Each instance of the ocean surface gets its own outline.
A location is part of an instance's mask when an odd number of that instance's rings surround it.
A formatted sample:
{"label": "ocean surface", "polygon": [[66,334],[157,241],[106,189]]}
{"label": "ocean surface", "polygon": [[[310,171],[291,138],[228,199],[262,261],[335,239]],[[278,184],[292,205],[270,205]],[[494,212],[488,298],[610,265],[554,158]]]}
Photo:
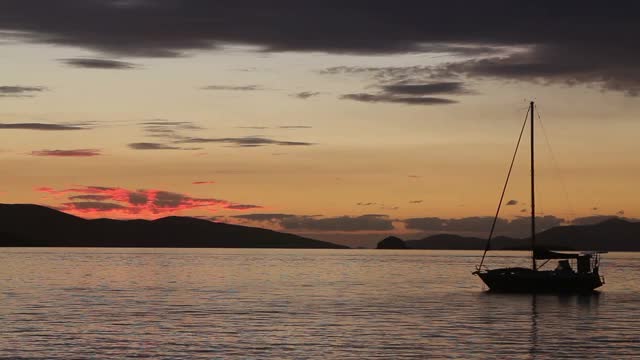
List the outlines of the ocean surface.
{"label": "ocean surface", "polygon": [[[473,251],[315,250],[231,249],[1,248],[0,253],[0,359],[267,359],[402,359],[406,358],[519,359],[617,359],[640,358],[640,253],[606,253],[601,271],[608,281],[599,294],[587,296],[527,295],[502,295],[485,293],[480,280],[471,274],[481,254]],[[489,266],[530,263],[525,252],[496,252],[488,261]]]}

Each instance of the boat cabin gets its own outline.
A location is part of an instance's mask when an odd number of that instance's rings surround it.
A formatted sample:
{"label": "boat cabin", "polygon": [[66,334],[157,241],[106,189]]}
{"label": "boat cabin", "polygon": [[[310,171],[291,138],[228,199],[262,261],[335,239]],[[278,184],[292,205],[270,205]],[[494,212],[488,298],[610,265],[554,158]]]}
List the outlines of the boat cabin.
{"label": "boat cabin", "polygon": [[543,249],[536,249],[534,252],[534,256],[536,260],[545,260],[537,267],[540,269],[551,260],[558,259],[558,263],[554,271],[558,273],[572,273],[583,274],[598,273],[599,263],[600,259],[599,254],[603,252],[583,252],[579,254],[563,253],[556,252]]}

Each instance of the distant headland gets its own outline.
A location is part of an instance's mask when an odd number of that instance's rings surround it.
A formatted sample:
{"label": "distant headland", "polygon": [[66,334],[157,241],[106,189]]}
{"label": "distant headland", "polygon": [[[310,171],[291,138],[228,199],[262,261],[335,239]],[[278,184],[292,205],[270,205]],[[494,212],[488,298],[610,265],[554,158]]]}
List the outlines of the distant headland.
{"label": "distant headland", "polygon": [[102,219],[88,220],[42,206],[27,204],[0,204],[0,247],[151,247],[174,248],[298,248],[321,249],[340,249],[349,247],[328,242],[315,240],[291,234],[278,232],[266,229],[219,223],[196,218],[171,216],[154,220],[124,220]]}
{"label": "distant headland", "polygon": [[[558,226],[536,234],[537,245],[554,250],[565,250],[584,251],[588,250],[611,251],[640,251],[640,222],[632,222],[618,218],[613,218],[594,225],[582,225]],[[475,237],[469,237],[447,234],[439,234],[426,237],[422,239],[404,241],[404,246],[409,249],[476,250],[484,250],[487,239]],[[522,250],[530,248],[530,238],[521,238],[497,237],[491,240],[491,250]],[[395,237],[393,247],[397,249],[402,248],[398,240],[403,241]]]}

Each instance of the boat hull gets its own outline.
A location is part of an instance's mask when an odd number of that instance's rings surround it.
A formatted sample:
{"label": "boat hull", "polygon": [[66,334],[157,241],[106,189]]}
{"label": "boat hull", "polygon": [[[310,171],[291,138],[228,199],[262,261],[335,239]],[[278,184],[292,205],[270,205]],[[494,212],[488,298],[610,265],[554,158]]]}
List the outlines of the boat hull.
{"label": "boat hull", "polygon": [[599,276],[597,272],[584,273],[547,271],[536,271],[524,268],[504,268],[478,272],[476,273],[488,287],[490,291],[495,292],[522,293],[585,293],[592,292],[597,288],[603,285],[603,279]]}

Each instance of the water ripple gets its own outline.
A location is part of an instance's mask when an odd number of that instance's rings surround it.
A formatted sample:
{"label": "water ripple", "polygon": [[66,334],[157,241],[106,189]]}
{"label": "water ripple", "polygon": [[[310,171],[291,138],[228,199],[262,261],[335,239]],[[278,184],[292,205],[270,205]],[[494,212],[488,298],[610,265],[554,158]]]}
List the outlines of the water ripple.
{"label": "water ripple", "polygon": [[[591,296],[557,296],[499,295],[483,293],[479,279],[469,274],[478,258],[476,252],[417,251],[214,249],[9,249],[0,254],[0,318],[3,328],[0,337],[0,359],[241,359],[252,358],[315,359],[508,358],[512,359],[623,358],[640,357],[638,318],[640,254],[607,254],[604,271],[609,281],[601,293]],[[526,260],[521,253],[500,253],[490,260],[498,265]]]}

